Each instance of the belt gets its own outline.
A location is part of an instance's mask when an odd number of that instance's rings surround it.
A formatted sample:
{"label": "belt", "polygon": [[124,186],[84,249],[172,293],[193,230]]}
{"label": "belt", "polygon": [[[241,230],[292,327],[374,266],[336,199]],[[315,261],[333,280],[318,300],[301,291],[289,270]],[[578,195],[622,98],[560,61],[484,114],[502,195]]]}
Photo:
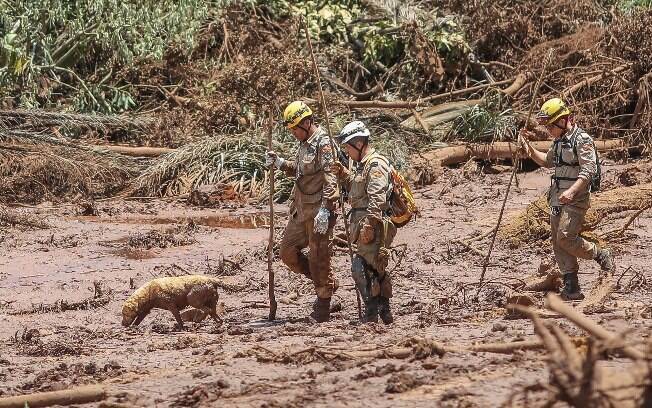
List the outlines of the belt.
{"label": "belt", "polygon": [[[352,208],[347,212],[346,216],[347,218],[353,213],[359,211],[368,211],[368,208],[366,207],[360,207],[356,208]],[[390,216],[390,211],[389,209],[382,212],[384,216]]]}
{"label": "belt", "polygon": [[574,181],[578,180],[578,177],[564,177],[554,176],[555,175],[551,176],[551,184],[553,184],[553,181],[556,185],[558,189],[559,187],[559,181]]}

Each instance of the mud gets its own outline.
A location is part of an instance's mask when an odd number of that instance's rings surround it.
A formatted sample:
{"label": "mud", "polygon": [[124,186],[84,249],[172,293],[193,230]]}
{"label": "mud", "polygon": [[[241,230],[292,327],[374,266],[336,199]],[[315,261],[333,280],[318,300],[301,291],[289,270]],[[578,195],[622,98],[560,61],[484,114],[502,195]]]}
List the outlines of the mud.
{"label": "mud", "polygon": [[[180,202],[103,202],[97,216],[78,217],[73,209],[44,207],[27,210],[34,216],[46,217],[51,226],[47,229],[6,227],[0,235],[0,396],[67,388],[74,385],[100,383],[110,391],[107,403],[126,406],[227,407],[271,407],[338,406],[481,407],[498,406],[523,387],[548,378],[544,353],[534,350],[505,354],[461,351],[476,343],[536,340],[530,320],[506,318],[505,302],[515,288],[521,288],[549,257],[549,248],[541,243],[512,250],[499,242],[494,250],[483,288],[477,286],[488,238],[472,241],[494,227],[509,174],[466,173],[462,170],[447,170],[447,177],[416,192],[422,215],[417,222],[399,230],[389,269],[394,277],[394,325],[359,324],[347,250],[336,249],[333,266],[342,285],[336,294],[344,306],[328,323],[317,325],[307,319],[314,296],[312,285],[303,277],[292,274],[276,258],[278,313],[276,322],[268,322],[265,209],[248,207],[231,212],[190,209]],[[627,238],[618,245],[614,292],[598,307],[592,307],[591,317],[616,333],[630,327],[628,338],[648,337],[652,324],[649,300],[651,295],[652,213],[646,211],[630,226]],[[220,275],[226,286],[220,290],[224,322],[217,326],[210,318],[178,331],[169,312],[155,309],[137,329],[121,327],[120,307],[133,290],[154,277],[196,274]],[[183,245],[152,245],[145,256],[127,256],[130,238],[185,225],[190,218],[195,225],[191,241]],[[505,217],[518,213],[545,191],[549,181],[547,173],[541,170],[519,175],[519,182],[508,198]],[[425,338],[450,347],[443,354],[414,352],[403,358],[375,351],[413,346]],[[645,181],[648,173],[617,164],[605,168],[614,185]],[[582,261],[580,280],[587,293],[598,283],[598,267],[594,262]],[[572,337],[584,334],[577,328],[552,316]],[[528,292],[535,306],[543,307],[543,292]],[[624,360],[610,357],[609,366],[626,367]],[[278,223],[284,225],[286,208],[280,206]],[[455,243],[455,239],[470,243],[478,253]],[[119,209],[114,217],[105,215],[107,207]],[[616,227],[627,219],[614,219]]]}

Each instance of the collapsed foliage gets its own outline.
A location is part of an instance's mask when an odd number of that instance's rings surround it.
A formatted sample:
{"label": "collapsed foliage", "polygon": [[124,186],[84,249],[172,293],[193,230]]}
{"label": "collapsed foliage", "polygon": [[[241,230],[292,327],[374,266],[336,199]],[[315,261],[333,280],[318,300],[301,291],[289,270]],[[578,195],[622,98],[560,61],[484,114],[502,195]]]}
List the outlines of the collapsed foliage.
{"label": "collapsed foliage", "polygon": [[[218,184],[229,186],[236,194],[254,201],[264,199],[269,193],[268,170],[264,162],[265,143],[252,137],[222,137],[215,139],[207,139],[187,145],[161,157],[141,174],[135,182],[133,189],[141,194],[152,195],[173,196],[186,194],[204,184]],[[276,184],[276,199],[287,198],[292,185],[279,176],[280,182]],[[280,153],[288,155],[289,143],[278,143],[274,149]]]}
{"label": "collapsed foliage", "polygon": [[[206,2],[186,0],[177,7],[167,0],[157,5],[117,4],[114,0],[82,1],[75,7],[38,0],[28,4],[4,0],[0,18],[0,76],[4,84],[2,104],[9,107],[56,106],[68,110],[105,112],[148,111],[148,123],[132,124],[126,118],[112,116],[122,124],[96,124],[92,115],[79,121],[26,118],[0,123],[15,138],[42,133],[57,137],[107,138],[116,142],[185,148],[141,174],[133,162],[124,166],[130,175],[139,174],[137,192],[149,195],[184,194],[203,184],[223,181],[247,198],[265,196],[266,172],[260,162],[265,142],[232,142],[241,135],[255,133],[270,112],[278,119],[285,104],[294,99],[307,99],[323,125],[315,78],[299,16],[306,16],[329,105],[345,99],[368,100],[414,99],[503,80],[509,82],[518,76],[528,78],[508,96],[497,97],[498,86],[460,95],[483,101],[466,111],[462,108],[436,130],[405,119],[412,111],[379,112],[344,109],[332,112],[334,130],[353,118],[365,120],[372,128],[376,145],[389,154],[399,169],[410,167],[410,155],[439,141],[480,141],[511,140],[533,98],[535,79],[542,75],[542,60],[550,48],[555,48],[555,65],[545,76],[537,102],[561,94],[568,100],[580,124],[594,137],[628,137],[634,144],[652,146],[651,81],[648,53],[652,13],[643,1],[564,0],[551,4],[528,0],[520,2],[477,0],[470,2],[451,0],[410,3],[394,1],[333,0]],[[60,197],[112,195],[123,186],[124,170],[105,192],[78,184],[79,174],[61,176],[73,182],[67,188],[54,176],[33,182],[25,175],[41,171],[12,169],[23,175],[4,191],[35,191],[41,198],[22,197],[30,202]],[[83,164],[83,170],[67,168],[63,173],[80,173],[88,179],[106,173]],[[22,163],[25,152],[15,149],[4,149],[4,162]],[[74,151],[41,158],[55,161]],[[288,185],[283,185],[277,199],[288,195]],[[225,159],[215,159],[218,149]],[[52,58],[62,52],[67,58]],[[125,29],[123,20],[133,23]]]}
{"label": "collapsed foliage", "polygon": [[139,166],[136,162],[125,157],[95,150],[76,147],[70,144],[59,145],[36,139],[32,143],[16,146],[6,143],[0,143],[0,200],[27,203],[37,203],[47,200],[55,201],[64,200],[74,201],[89,198],[96,198],[113,196],[124,190],[131,180],[138,172]]}

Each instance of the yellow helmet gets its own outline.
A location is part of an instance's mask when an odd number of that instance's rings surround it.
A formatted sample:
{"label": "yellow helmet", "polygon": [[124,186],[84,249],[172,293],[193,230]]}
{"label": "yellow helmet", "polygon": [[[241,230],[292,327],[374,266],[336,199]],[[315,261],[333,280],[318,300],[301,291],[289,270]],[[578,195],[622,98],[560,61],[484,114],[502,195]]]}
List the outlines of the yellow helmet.
{"label": "yellow helmet", "polygon": [[294,101],[288,105],[284,111],[283,117],[285,125],[289,128],[293,128],[297,126],[303,119],[312,115],[312,110],[302,101]]}
{"label": "yellow helmet", "polygon": [[549,125],[555,122],[559,119],[564,116],[570,115],[571,111],[567,108],[564,102],[559,98],[552,98],[545,102],[541,107],[539,112],[537,113],[536,118],[540,122],[538,123]]}

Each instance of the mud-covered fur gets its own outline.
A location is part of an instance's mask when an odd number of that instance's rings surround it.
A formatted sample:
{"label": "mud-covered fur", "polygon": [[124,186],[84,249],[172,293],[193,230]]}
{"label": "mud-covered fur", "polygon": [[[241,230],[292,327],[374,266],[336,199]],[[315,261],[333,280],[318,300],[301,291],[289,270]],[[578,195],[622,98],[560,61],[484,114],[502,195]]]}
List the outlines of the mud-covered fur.
{"label": "mud-covered fur", "polygon": [[216,309],[218,298],[218,287],[221,283],[220,279],[201,275],[189,275],[185,276],[158,278],[148,282],[135,291],[124,303],[122,313],[122,326],[139,325],[152,309],[157,308],[168,310],[173,314],[179,326],[183,328],[183,321],[179,311],[189,306],[207,313],[219,324],[221,320],[217,313]]}

